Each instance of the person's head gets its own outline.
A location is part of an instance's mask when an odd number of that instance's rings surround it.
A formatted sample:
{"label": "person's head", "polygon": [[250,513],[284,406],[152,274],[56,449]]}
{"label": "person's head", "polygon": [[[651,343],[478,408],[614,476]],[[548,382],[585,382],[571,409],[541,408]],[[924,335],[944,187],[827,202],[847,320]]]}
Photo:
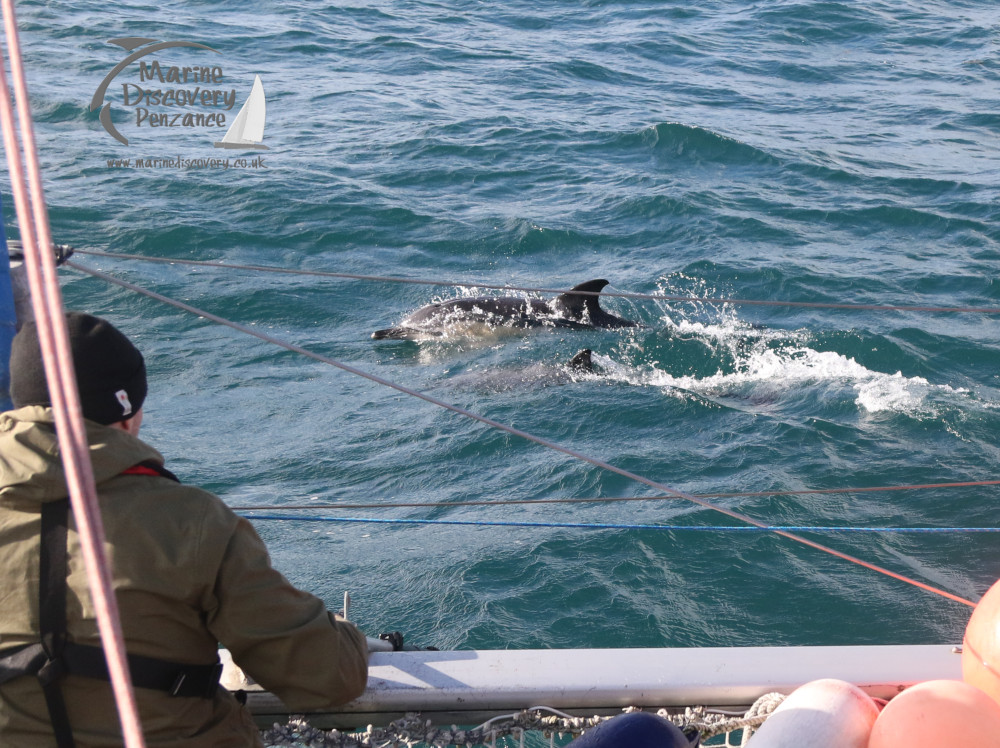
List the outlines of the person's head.
{"label": "person's head", "polygon": [[[146,371],[143,357],[128,338],[107,321],[85,313],[69,312],[66,317],[70,344],[84,418],[106,425],[115,426],[136,435],[142,418],[141,411],[147,391]],[[45,377],[36,322],[25,322],[13,339],[10,366],[10,395],[15,408],[31,405],[52,406]]]}

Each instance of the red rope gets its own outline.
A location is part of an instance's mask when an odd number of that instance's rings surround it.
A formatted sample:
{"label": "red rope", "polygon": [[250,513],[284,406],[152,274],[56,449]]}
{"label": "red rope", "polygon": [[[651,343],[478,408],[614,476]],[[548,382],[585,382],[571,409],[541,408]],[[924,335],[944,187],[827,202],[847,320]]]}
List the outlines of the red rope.
{"label": "red rope", "polygon": [[24,155],[23,163],[5,69],[0,55],[0,118],[32,298],[32,306],[37,323],[46,376],[52,400],[58,439],[99,629],[122,725],[125,744],[130,748],[146,748],[126,659],[126,653],[105,545],[105,540],[73,365],[62,298],[51,248],[53,246],[41,178],[13,0],[1,0]]}

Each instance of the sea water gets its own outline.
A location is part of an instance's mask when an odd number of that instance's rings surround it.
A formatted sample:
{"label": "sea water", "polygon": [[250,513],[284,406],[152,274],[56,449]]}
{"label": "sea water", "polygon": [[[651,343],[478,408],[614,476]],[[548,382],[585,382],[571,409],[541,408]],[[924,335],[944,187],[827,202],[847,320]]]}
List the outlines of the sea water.
{"label": "sea water", "polygon": [[[54,237],[79,248],[153,257],[441,281],[433,286],[151,263],[78,254],[78,262],[685,492],[728,495],[710,501],[768,524],[813,527],[996,528],[996,486],[802,495],[791,491],[997,480],[1000,386],[997,314],[604,299],[605,309],[643,324],[633,329],[449,336],[423,341],[372,341],[369,336],[430,301],[493,292],[448,283],[565,288],[596,277],[610,280],[609,291],[673,296],[879,306],[1000,307],[1000,51],[994,1],[542,2],[414,1],[66,2],[19,2],[22,37]],[[146,355],[151,383],[142,433],[183,480],[218,492],[230,505],[303,518],[485,522],[480,525],[254,520],[283,573],[337,609],[349,589],[352,616],[369,634],[400,630],[411,644],[443,648],[628,647],[958,642],[969,607],[769,533],[627,526],[740,526],[736,520],[686,501],[526,504],[514,500],[654,497],[659,491],[71,269],[60,270],[67,306],[106,316],[135,339]],[[803,531],[812,540],[974,601],[1000,574],[1000,535],[962,532],[923,534]],[[258,74],[266,96],[265,150],[214,149],[246,99]],[[593,349],[594,372],[552,377],[520,374],[559,367],[582,348]],[[134,59],[97,89],[131,53],[114,39],[133,39],[133,54],[160,42],[183,42]],[[104,104],[126,146],[98,119]],[[18,236],[9,198],[4,222]]]}

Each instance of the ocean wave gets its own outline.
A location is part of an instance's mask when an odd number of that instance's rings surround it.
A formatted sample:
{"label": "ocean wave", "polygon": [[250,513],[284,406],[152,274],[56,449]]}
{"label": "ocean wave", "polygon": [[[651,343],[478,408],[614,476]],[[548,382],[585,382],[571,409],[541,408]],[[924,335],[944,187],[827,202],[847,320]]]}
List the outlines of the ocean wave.
{"label": "ocean wave", "polygon": [[775,166],[780,163],[779,159],[766,151],[732,137],[720,134],[706,128],[675,122],[665,122],[645,128],[637,133],[626,133],[619,138],[619,145],[623,147],[648,149],[658,157],[683,162],[708,163],[731,165],[758,165]]}

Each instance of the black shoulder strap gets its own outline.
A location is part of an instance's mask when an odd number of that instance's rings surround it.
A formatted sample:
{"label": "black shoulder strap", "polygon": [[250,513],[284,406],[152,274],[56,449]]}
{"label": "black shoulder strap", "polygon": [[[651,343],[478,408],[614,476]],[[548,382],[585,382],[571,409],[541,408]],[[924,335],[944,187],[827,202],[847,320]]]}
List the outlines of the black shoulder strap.
{"label": "black shoulder strap", "polygon": [[66,673],[62,657],[66,639],[67,547],[67,525],[69,506],[69,498],[43,504],[41,514],[41,533],[39,599],[39,623],[42,646],[48,658],[36,675],[42,687],[56,739],[58,748],[73,748],[74,742],[65,704],[59,684],[60,677]]}
{"label": "black shoulder strap", "polygon": [[162,465],[152,460],[148,460],[139,463],[123,471],[121,475],[141,475],[160,476],[171,480],[180,483],[180,479]]}
{"label": "black shoulder strap", "polygon": [[148,460],[139,464],[153,470],[161,476],[169,479],[180,484],[180,479],[163,465],[152,460]]}
{"label": "black shoulder strap", "polygon": [[[60,684],[61,677],[70,674],[106,681],[110,680],[102,648],[67,641],[66,601],[67,597],[67,546],[69,503],[67,499],[42,504],[39,579],[39,617],[40,643],[18,646],[0,651],[0,684],[25,675],[34,674],[42,687],[58,748],[74,748],[75,744]],[[176,697],[213,698],[218,690],[222,666],[219,661],[203,665],[192,665],[151,657],[128,654],[128,664],[135,687],[159,690]],[[131,467],[125,474],[158,475],[177,481],[177,477],[156,463],[150,462]]]}

